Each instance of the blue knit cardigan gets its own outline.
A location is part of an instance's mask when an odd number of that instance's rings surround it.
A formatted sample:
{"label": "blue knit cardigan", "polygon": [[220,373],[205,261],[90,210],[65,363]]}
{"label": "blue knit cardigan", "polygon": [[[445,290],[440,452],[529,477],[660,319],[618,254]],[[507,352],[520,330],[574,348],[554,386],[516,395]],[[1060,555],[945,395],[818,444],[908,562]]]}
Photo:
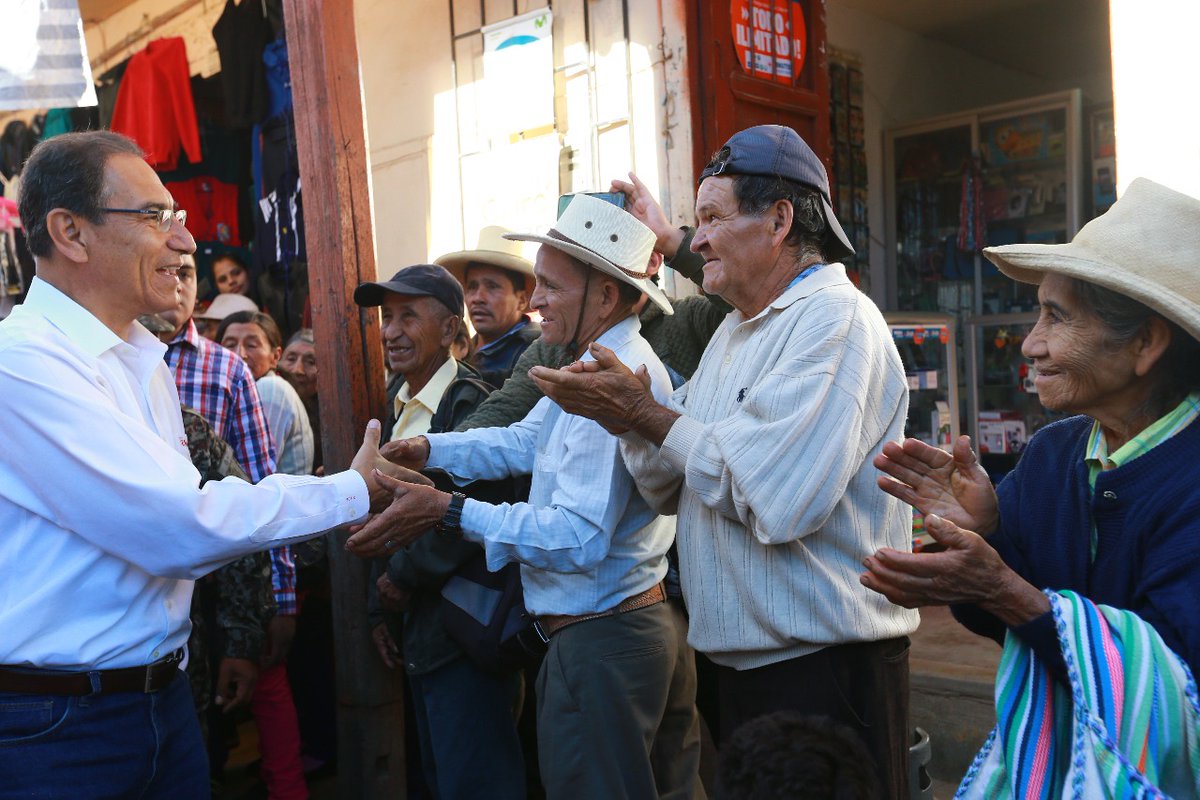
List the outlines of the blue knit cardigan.
{"label": "blue knit cardigan", "polygon": [[[1186,661],[1194,674],[1200,665],[1200,419],[1130,463],[1098,474],[1094,494],[1089,489],[1084,452],[1093,421],[1089,417],[1077,416],[1048,425],[1033,437],[1016,468],[998,487],[1000,524],[988,540],[1015,572],[1039,589],[1073,590],[1098,603],[1134,612],[1156,629],[1169,647]],[[1061,677],[1065,677],[1052,616],[1049,612],[1013,630]],[[1002,641],[1006,628],[996,617],[968,604],[952,609],[959,621],[977,633]],[[1089,548],[1093,520],[1097,531],[1097,549],[1094,562]]]}

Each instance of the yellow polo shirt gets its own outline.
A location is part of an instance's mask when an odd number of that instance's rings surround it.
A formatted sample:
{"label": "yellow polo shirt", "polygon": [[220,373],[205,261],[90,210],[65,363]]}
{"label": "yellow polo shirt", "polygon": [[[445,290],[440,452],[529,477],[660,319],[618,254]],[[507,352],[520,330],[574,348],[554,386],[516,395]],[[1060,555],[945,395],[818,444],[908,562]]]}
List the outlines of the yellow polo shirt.
{"label": "yellow polo shirt", "polygon": [[401,386],[394,399],[394,412],[396,420],[391,433],[391,441],[427,434],[429,430],[433,416],[444,394],[457,375],[457,361],[452,357],[448,357],[446,361],[434,374],[429,381],[415,396],[411,395],[409,385],[407,381]]}

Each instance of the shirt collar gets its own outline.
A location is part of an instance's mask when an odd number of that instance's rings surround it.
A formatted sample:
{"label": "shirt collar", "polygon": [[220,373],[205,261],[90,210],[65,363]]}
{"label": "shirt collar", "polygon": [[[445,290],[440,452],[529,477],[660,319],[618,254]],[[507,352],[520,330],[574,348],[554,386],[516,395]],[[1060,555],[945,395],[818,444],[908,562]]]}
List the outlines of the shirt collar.
{"label": "shirt collar", "polygon": [[1113,453],[1108,453],[1108,443],[1099,422],[1095,421],[1085,447],[1085,461],[1092,470],[1102,471],[1116,468],[1135,459],[1167,440],[1200,417],[1200,393],[1192,392],[1179,405],[1132,438]]}
{"label": "shirt collar", "polygon": [[194,322],[194,318],[189,318],[186,324],[180,332],[175,337],[171,339],[168,345],[187,344],[193,349],[201,349],[200,336]]}
{"label": "shirt collar", "polygon": [[[595,342],[615,352],[619,351],[637,335],[641,327],[641,323],[637,315],[631,313],[602,333]],[[583,361],[595,360],[588,348],[578,360]]]}
{"label": "shirt collar", "polygon": [[398,403],[406,404],[414,400],[431,411],[435,411],[441,400],[446,390],[457,375],[458,363],[453,357],[448,357],[445,363],[437,370],[424,387],[414,396],[409,395],[409,386],[407,381],[402,385],[396,397]]}
{"label": "shirt collar", "polygon": [[488,353],[494,349],[499,348],[506,340],[515,335],[530,322],[528,316],[522,315],[520,320],[512,327],[501,336],[489,343],[478,348],[476,352],[483,353]]}
{"label": "shirt collar", "polygon": [[801,299],[808,297],[820,290],[841,283],[849,282],[845,272],[845,267],[840,263],[826,263],[819,269],[810,273],[802,280],[795,280],[785,289],[783,293],[769,304],[768,308],[782,309],[787,307]]}
{"label": "shirt collar", "polygon": [[24,306],[31,311],[39,313],[64,334],[77,347],[91,357],[97,357],[107,351],[122,345],[134,348],[148,360],[161,360],[167,348],[157,338],[137,322],[130,327],[128,340],[122,339],[89,311],[49,282],[35,276],[25,299]]}

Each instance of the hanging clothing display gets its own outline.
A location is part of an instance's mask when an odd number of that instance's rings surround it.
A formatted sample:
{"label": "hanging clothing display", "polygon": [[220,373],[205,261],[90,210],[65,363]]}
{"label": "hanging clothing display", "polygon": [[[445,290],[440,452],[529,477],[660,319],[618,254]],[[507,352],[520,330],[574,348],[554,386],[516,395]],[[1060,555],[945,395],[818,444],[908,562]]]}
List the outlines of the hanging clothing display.
{"label": "hanging clothing display", "polygon": [[179,36],[150,42],[146,48],[131,58],[120,86],[112,122],[112,130],[130,136],[145,150],[148,163],[156,169],[175,169],[182,149],[190,161],[198,163],[202,158],[199,133],[191,89],[185,43]]}
{"label": "hanging clothing display", "polygon": [[177,204],[188,212],[187,228],[196,241],[217,242],[237,247],[241,245],[238,221],[238,189],[236,185],[220,181],[210,176],[200,176],[183,181],[166,183],[165,186]]}
{"label": "hanging clothing display", "polygon": [[66,106],[95,106],[97,102],[77,0],[11,0],[4,4],[3,24],[6,31],[0,51],[0,111]]}
{"label": "hanging clothing display", "polygon": [[216,43],[221,65],[221,77],[230,125],[241,127],[247,127],[262,121],[267,115],[268,100],[264,64],[262,58],[264,49],[274,37],[261,0],[243,0],[240,4],[227,0],[224,11],[212,29],[213,38]]}

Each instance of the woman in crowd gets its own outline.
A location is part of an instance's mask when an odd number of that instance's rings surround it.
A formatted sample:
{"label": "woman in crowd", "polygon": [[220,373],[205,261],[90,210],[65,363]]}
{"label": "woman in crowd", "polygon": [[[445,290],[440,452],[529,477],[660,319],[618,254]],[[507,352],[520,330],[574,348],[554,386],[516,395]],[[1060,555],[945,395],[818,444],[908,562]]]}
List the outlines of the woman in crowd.
{"label": "woman in crowd", "polygon": [[1138,797],[1149,785],[1175,797],[1200,795],[1200,707],[1188,669],[1200,666],[1200,313],[1200,201],[1139,178],[1107,213],[1086,225],[1069,245],[1003,245],[983,252],[1003,273],[1019,281],[1039,284],[1039,319],[1021,347],[1036,369],[1039,400],[1049,409],[1077,414],[1042,429],[1032,438],[1015,470],[994,490],[963,436],[951,455],[913,439],[887,445],[876,461],[882,489],[919,508],[944,552],[916,554],[882,550],[867,558],[862,583],[906,607],[953,604],[956,617],[970,629],[1005,642],[996,692],[999,723],[964,781],[965,796],[1085,796]]}
{"label": "woman in crowd", "polygon": [[321,443],[321,431],[319,407],[317,396],[317,364],[313,333],[312,329],[305,328],[296,332],[289,340],[277,365],[277,369],[280,374],[289,379],[304,404],[314,436],[315,444],[314,471],[323,465]]}
{"label": "woman in crowd", "polygon": [[218,330],[216,341],[241,356],[253,374],[271,434],[277,448],[277,471],[286,474],[304,475],[313,473],[314,449],[314,436],[303,401],[289,382],[276,374],[275,370],[283,352],[281,334],[274,320],[262,312],[242,311],[225,316]]}

